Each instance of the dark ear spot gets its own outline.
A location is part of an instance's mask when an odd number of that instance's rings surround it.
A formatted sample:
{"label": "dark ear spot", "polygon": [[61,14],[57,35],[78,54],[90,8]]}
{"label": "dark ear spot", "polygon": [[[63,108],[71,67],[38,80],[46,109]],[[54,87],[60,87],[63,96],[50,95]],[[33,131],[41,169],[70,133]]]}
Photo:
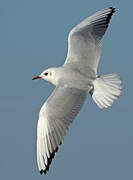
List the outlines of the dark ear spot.
{"label": "dark ear spot", "polygon": [[49,75],[48,74],[48,72],[44,73],[45,76]]}
{"label": "dark ear spot", "polygon": [[52,75],[51,71],[50,73],[50,77]]}

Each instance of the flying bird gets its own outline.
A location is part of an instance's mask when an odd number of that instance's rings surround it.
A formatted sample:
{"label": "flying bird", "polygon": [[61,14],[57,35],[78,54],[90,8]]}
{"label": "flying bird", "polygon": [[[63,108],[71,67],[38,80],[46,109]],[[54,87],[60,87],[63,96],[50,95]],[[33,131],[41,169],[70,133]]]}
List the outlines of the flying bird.
{"label": "flying bird", "polygon": [[121,91],[121,81],[119,76],[115,73],[100,76],[97,74],[97,70],[101,52],[101,40],[106,31],[110,21],[111,17],[115,11],[115,8],[109,7],[97,12],[84,20],[79,24],[74,27],[70,32],[68,38],[68,51],[67,56],[65,62],[62,66],[58,67],[50,68],[43,71],[40,75],[33,78],[33,80],[38,79],[42,79],[47,81],[56,86],[50,97],[48,98],[41,108],[37,127],[37,161],[40,174],[46,174],[49,169],[50,164],[63,140],[70,125],[82,107],[89,93],[94,101],[100,109],[106,108],[112,105],[115,99],[119,98]]}

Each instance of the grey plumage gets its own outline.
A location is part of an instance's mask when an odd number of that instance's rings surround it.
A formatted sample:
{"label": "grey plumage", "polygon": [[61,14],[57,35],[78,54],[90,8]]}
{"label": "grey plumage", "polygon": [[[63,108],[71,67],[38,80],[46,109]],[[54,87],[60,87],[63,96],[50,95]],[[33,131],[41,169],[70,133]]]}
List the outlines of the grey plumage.
{"label": "grey plumage", "polygon": [[41,75],[32,79],[43,79],[51,83],[56,86],[54,91],[44,104],[40,110],[37,131],[37,161],[40,174],[47,173],[49,166],[65,136],[69,127],[69,126],[78,113],[82,107],[87,96],[89,92],[95,102],[101,109],[112,105],[113,101],[120,95],[121,91],[121,82],[119,76],[116,74],[112,74],[99,77],[97,74],[97,70],[100,57],[101,49],[101,40],[108,26],[111,17],[115,10],[115,9],[111,7],[102,10],[98,12],[87,18],[79,24],[72,29],[69,34],[68,41],[68,52],[66,60],[63,66],[56,68],[50,68],[41,73]]}

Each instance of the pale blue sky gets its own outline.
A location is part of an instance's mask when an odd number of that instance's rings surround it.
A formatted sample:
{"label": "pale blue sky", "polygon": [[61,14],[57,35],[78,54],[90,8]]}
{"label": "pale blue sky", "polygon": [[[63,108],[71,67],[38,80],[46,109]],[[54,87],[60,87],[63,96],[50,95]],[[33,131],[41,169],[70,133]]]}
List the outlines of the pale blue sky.
{"label": "pale blue sky", "polygon": [[[0,111],[1,116],[0,135],[0,179],[7,180],[25,180],[30,179],[34,180],[38,179],[57,180],[61,179],[66,180],[71,179],[82,180],[80,179],[103,180],[132,180],[133,178],[133,89],[133,45],[132,40],[133,24],[132,20],[133,14],[133,3],[131,0],[123,1],[114,0],[110,1],[100,0],[59,0],[55,1],[47,0],[0,0],[0,75],[1,79],[0,92]],[[111,6],[116,7],[116,12],[111,20],[110,26],[103,39],[103,49],[99,69],[99,74],[105,74],[115,72],[119,73],[123,82],[123,91],[121,96],[117,102],[110,108],[103,110],[99,109],[89,96],[83,108],[71,126],[67,135],[60,149],[52,163],[49,173],[45,176],[41,176],[38,172],[36,161],[36,128],[39,109],[54,88],[53,86],[40,80],[36,81],[31,81],[32,77],[39,74],[43,70],[49,67],[63,64],[67,51],[67,37],[70,29],[82,20],[96,11]]]}

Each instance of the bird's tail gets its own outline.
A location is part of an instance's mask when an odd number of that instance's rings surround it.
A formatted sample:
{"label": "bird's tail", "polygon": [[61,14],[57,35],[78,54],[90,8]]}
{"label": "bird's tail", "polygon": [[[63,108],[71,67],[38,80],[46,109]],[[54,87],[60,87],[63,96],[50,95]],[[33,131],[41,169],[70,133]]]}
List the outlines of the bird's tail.
{"label": "bird's tail", "polygon": [[117,74],[113,73],[114,74],[110,74],[98,77],[97,79],[93,81],[93,91],[89,93],[91,94],[93,99],[98,106],[102,109],[112,105],[114,100],[118,98],[120,96],[121,90],[121,82],[120,78]]}

